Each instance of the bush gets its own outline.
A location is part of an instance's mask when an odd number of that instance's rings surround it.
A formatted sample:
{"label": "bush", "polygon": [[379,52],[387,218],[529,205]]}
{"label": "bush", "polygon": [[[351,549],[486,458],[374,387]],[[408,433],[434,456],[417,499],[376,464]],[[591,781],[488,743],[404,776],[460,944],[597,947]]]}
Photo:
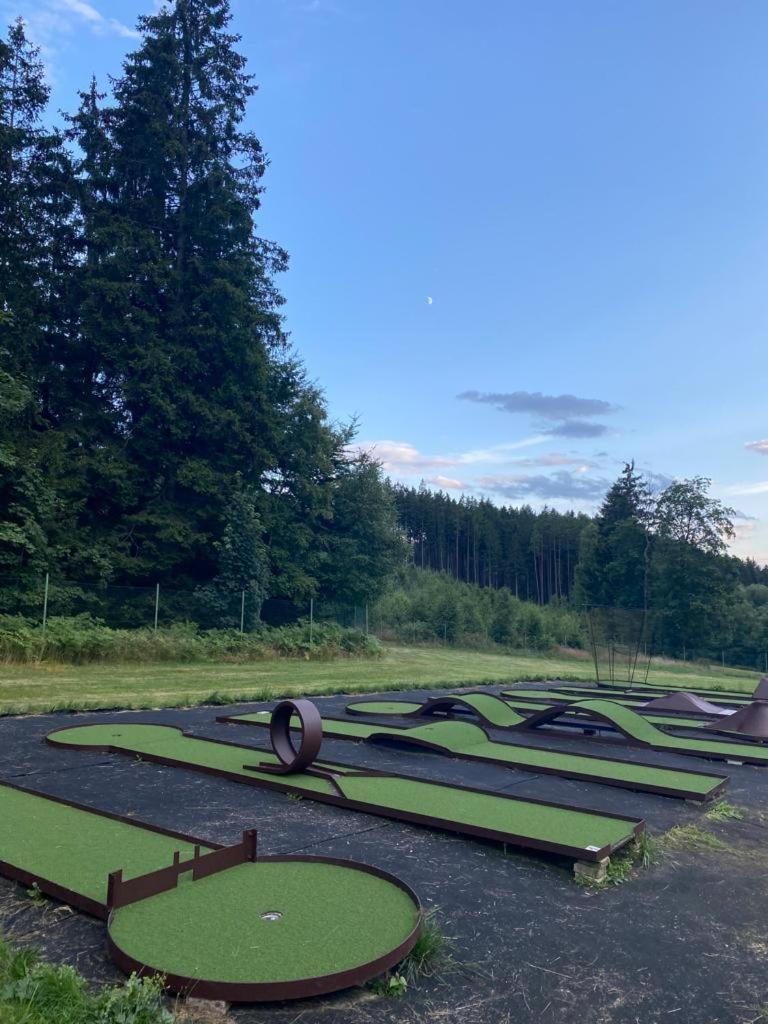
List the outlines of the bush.
{"label": "bush", "polygon": [[372,609],[372,620],[378,634],[405,643],[426,642],[478,646],[494,643],[510,648],[546,651],[556,643],[578,648],[586,645],[582,617],[565,603],[552,603],[543,607],[517,598],[509,589],[482,587],[457,581],[446,574],[410,567],[401,572]]}
{"label": "bush", "polygon": [[178,623],[155,631],[149,628],[113,629],[87,614],[71,617],[54,617],[48,620],[46,631],[39,625],[17,616],[0,617],[0,659],[6,662],[52,661],[79,664],[94,662],[174,662],[219,661],[248,662],[271,657],[295,657],[318,659],[351,656],[370,658],[380,656],[382,650],[379,641],[359,630],[344,628],[334,623],[315,623],[312,628],[307,620],[276,628],[262,626],[250,634],[231,629],[201,630],[192,623]]}
{"label": "bush", "polygon": [[0,1020],[5,1024],[173,1024],[173,1018],[164,1005],[161,983],[156,979],[141,980],[134,975],[125,984],[111,987],[95,995],[89,993],[84,979],[70,966],[55,966],[39,962],[33,951],[13,949],[0,939]]}

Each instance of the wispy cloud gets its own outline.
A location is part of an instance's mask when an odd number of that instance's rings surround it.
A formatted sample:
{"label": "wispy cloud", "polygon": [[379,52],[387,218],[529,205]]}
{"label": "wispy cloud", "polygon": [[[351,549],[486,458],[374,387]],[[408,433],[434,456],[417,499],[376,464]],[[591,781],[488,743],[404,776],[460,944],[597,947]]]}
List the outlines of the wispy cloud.
{"label": "wispy cloud", "polygon": [[744,443],[746,448],[757,452],[764,455],[768,455],[768,438],[759,440]]}
{"label": "wispy cloud", "polygon": [[768,493],[768,481],[761,481],[750,484],[736,484],[723,488],[724,493],[735,496],[746,496],[763,494]]}
{"label": "wispy cloud", "polygon": [[483,392],[469,390],[458,394],[457,399],[488,405],[502,412],[513,414],[526,414],[539,418],[538,429],[554,436],[581,438],[597,437],[607,432],[607,427],[603,424],[592,422],[594,417],[607,415],[617,411],[618,407],[605,400],[593,398],[583,398],[571,394],[549,395],[539,392],[520,391],[510,392]]}
{"label": "wispy cloud", "polygon": [[139,32],[115,18],[106,16],[92,4],[83,0],[48,0],[47,7],[67,12],[88,23],[95,34],[103,35],[112,33],[127,38],[139,38]]}
{"label": "wispy cloud", "polygon": [[133,39],[140,38],[138,32],[118,19],[103,13],[96,5],[85,0],[0,0],[0,16],[9,21],[21,16],[25,24],[29,38],[41,49],[49,81],[53,83],[58,79],[57,70],[59,56],[79,34],[85,31],[96,36],[114,36]]}
{"label": "wispy cloud", "polygon": [[433,477],[424,479],[424,483],[438,488],[442,490],[471,490],[471,485],[456,479],[443,476],[439,475]]}
{"label": "wispy cloud", "polygon": [[509,453],[539,444],[547,440],[546,435],[539,435],[512,442],[507,442],[481,449],[473,449],[462,452],[442,454],[428,454],[421,452],[413,443],[388,440],[364,441],[351,446],[352,452],[361,451],[369,453],[382,464],[385,471],[401,476],[414,476],[426,471],[473,465],[507,462]]}

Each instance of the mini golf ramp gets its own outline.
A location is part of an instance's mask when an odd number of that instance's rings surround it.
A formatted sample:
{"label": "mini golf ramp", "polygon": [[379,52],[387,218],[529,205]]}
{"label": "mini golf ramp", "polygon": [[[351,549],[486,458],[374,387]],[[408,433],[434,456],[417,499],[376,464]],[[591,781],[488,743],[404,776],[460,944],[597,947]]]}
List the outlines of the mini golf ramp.
{"label": "mini golf ramp", "polygon": [[[353,810],[563,856],[577,861],[600,862],[634,838],[645,826],[643,819],[465,787],[459,787],[398,774],[359,770],[353,765],[317,760],[310,769],[285,775],[279,756],[247,746],[191,736],[170,726],[112,724],[74,727],[56,730],[46,737],[50,744],[77,749],[96,749],[139,757],[148,761],[204,772],[251,786],[299,795],[305,798]],[[259,765],[250,767],[243,762],[259,758]]]}
{"label": "mini golf ramp", "polygon": [[[411,746],[457,757],[527,771],[552,775],[695,801],[707,801],[721,795],[728,782],[727,776],[608,758],[597,755],[568,753],[561,750],[494,741],[479,725],[465,721],[439,721],[413,727],[381,725],[357,721],[323,718],[323,732],[327,737]],[[221,716],[216,720],[223,723],[269,728],[271,712],[256,712],[234,716]],[[300,724],[294,718],[290,724],[295,728]],[[387,702],[390,707],[398,702]]]}
{"label": "mini golf ramp", "polygon": [[422,928],[419,900],[403,882],[386,872],[353,862],[321,857],[288,856],[257,858],[255,830],[247,830],[238,844],[222,847],[12,785],[0,784],[0,873],[108,921],[108,951],[126,973],[158,974],[171,991],[230,1001],[271,1001],[323,994],[365,982],[400,962],[414,945]]}
{"label": "mini golf ramp", "polygon": [[[544,705],[522,718],[521,723],[510,727],[515,731],[526,731],[551,724],[575,726],[584,729],[592,725],[608,727],[608,732],[600,736],[600,741],[616,742],[611,731],[622,733],[627,741],[635,745],[716,760],[757,765],[768,765],[768,749],[757,743],[740,743],[735,741],[699,740],[664,732],[653,722],[629,708],[607,700],[594,699]],[[700,727],[701,723],[677,719],[671,719],[663,724],[681,728]],[[365,707],[376,708],[376,701],[365,701],[352,704],[358,714],[365,713]],[[459,695],[454,705],[466,704],[465,695]],[[380,710],[366,713],[384,714]],[[389,701],[390,706],[398,702]]]}
{"label": "mini golf ramp", "polygon": [[[466,716],[471,715],[492,726],[524,731],[526,721],[534,712],[548,709],[557,705],[562,706],[562,718],[558,725],[567,725],[584,730],[583,715],[569,709],[580,701],[577,697],[555,691],[531,691],[520,691],[524,695],[517,701],[510,696],[500,697],[491,694],[467,693],[432,699],[423,703],[396,700],[382,701],[371,699],[350,703],[345,710],[352,716],[397,716],[411,718],[453,713]],[[660,712],[651,712],[653,723],[658,726],[706,730],[709,724],[707,720],[687,718],[679,715],[664,715]],[[473,697],[488,697],[502,706],[506,705],[512,714],[494,716],[494,722],[477,710],[473,701]],[[632,709],[643,715],[643,704],[631,702]],[[630,706],[630,702],[616,701],[623,706]],[[599,727],[601,723],[592,723]],[[511,694],[518,691],[507,691]]]}
{"label": "mini golf ramp", "polygon": [[[605,723],[620,733],[632,744],[685,755],[696,756],[708,759],[756,765],[768,765],[768,750],[756,744],[702,740],[681,737],[664,732],[647,719],[632,710],[609,701],[596,699],[581,701],[569,706],[569,711],[594,721]],[[563,706],[555,706],[535,713],[526,720],[526,727],[532,729],[552,723],[563,714]],[[604,741],[613,742],[609,737],[601,737]]]}

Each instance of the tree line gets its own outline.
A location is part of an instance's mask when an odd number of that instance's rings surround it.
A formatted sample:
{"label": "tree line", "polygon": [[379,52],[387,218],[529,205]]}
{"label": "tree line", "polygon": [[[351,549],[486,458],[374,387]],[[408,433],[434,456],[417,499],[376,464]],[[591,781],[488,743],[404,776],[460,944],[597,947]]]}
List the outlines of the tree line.
{"label": "tree line", "polygon": [[46,121],[49,92],[39,54],[18,19],[0,42],[0,581],[4,611],[31,608],[30,585],[49,571],[61,606],[79,589],[66,581],[170,586],[195,590],[213,619],[225,617],[232,592],[247,591],[251,610],[269,593],[301,601],[314,593],[351,601],[373,596],[401,555],[391,498],[375,462],[346,454],[353,427],[331,423],[320,391],[308,378],[284,331],[276,276],[288,266],[284,249],[258,235],[254,220],[261,202],[266,158],[259,140],[243,123],[256,87],[231,32],[228,0],[179,0],[138,21],[142,39],[105,95],[96,81],[85,82],[76,107],[57,128]]}
{"label": "tree line", "polygon": [[598,609],[624,609],[626,629],[660,651],[679,657],[719,657],[726,650],[731,661],[763,667],[768,646],[768,567],[727,555],[726,542],[732,538],[734,511],[708,495],[709,481],[701,477],[675,482],[654,496],[647,481],[628,463],[593,517],[543,509],[497,507],[485,499],[457,498],[425,488],[394,487],[394,496],[412,564],[484,588],[502,588],[512,595],[544,606],[566,602],[573,608],[592,609],[593,619],[599,621]]}

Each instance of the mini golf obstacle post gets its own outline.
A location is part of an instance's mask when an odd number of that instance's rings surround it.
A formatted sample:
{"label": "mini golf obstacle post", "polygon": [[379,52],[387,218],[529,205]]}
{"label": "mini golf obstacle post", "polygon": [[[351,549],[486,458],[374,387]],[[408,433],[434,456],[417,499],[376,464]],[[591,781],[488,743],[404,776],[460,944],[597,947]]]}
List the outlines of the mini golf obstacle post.
{"label": "mini golf obstacle post", "polygon": [[[282,701],[273,712],[270,725],[270,737],[273,748],[279,760],[279,764],[260,762],[259,769],[280,774],[287,774],[309,770],[319,752],[322,741],[322,719],[315,705],[309,700],[300,699]],[[299,719],[301,738],[299,749],[295,749],[291,736],[291,720],[294,715]]]}

